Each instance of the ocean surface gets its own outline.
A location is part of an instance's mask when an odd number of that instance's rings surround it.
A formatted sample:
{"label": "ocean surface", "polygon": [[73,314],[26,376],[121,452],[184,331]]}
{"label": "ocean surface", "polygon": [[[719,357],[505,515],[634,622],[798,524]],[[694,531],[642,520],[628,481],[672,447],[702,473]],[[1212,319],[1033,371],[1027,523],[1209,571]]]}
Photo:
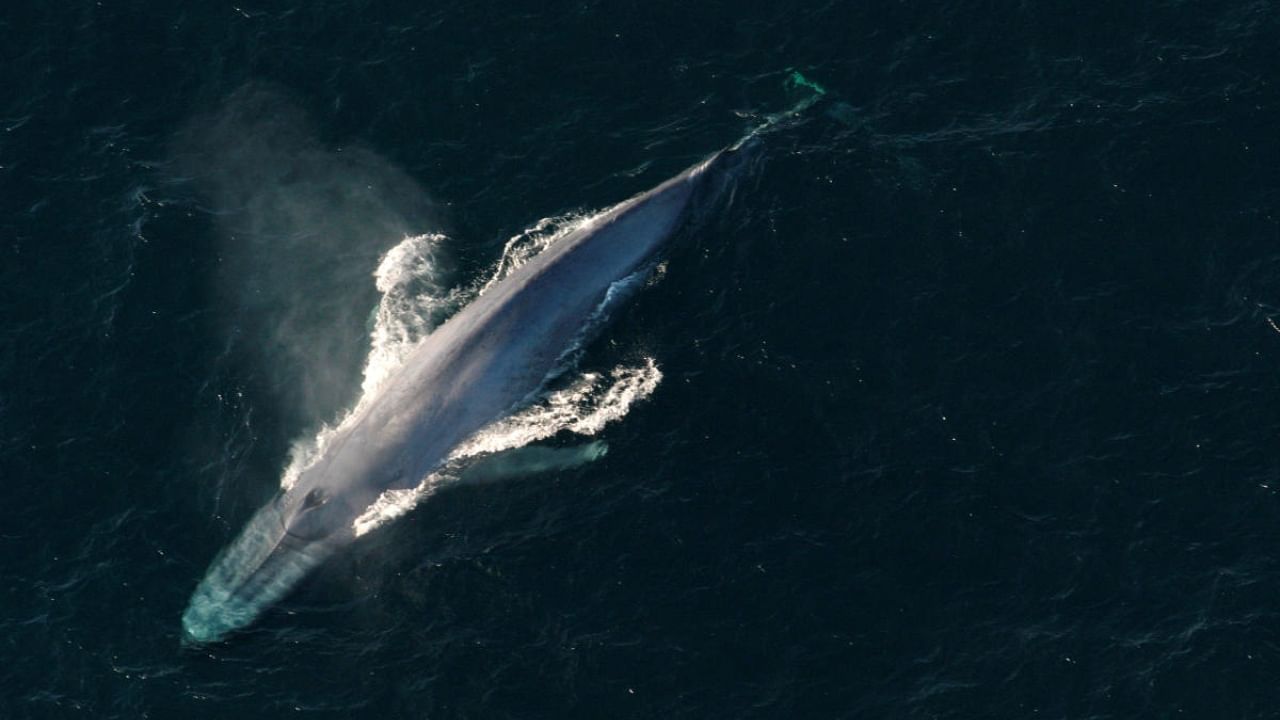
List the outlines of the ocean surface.
{"label": "ocean surface", "polygon": [[[14,0],[0,12],[0,718],[1274,718],[1280,714],[1280,17],[1273,2],[1016,3],[944,2],[207,2]],[[501,447],[531,443],[582,458],[560,468],[519,468],[489,482],[438,482],[386,516],[246,630],[210,645],[183,644],[180,616],[209,564],[408,346],[556,234],[731,144],[773,117],[760,157],[724,200],[675,238],[659,271],[537,405],[498,431]]]}

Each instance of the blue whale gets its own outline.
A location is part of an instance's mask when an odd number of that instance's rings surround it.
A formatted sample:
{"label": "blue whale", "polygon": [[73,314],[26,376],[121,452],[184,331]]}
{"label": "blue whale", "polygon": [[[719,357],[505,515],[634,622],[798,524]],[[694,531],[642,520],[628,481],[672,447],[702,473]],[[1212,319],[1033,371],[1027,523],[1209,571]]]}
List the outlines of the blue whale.
{"label": "blue whale", "polygon": [[193,594],[182,619],[185,642],[210,643],[248,625],[335,552],[356,539],[354,523],[384,491],[411,488],[442,466],[454,448],[478,431],[527,404],[564,366],[627,288],[651,266],[667,241],[687,222],[692,210],[706,206],[730,185],[755,143],[753,137],[720,151],[653,188],[604,211],[557,240],[461,310],[419,343],[399,367],[341,428],[294,484],[257,512],[240,535],[214,561]]}

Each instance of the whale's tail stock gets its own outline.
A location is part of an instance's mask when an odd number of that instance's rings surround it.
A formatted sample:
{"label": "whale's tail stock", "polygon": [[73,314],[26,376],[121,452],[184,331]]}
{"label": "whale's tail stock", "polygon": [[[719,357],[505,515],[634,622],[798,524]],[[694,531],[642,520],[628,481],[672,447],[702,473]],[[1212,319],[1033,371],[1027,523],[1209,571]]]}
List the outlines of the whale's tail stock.
{"label": "whale's tail stock", "polygon": [[788,93],[799,98],[785,110],[768,114],[740,113],[741,117],[750,118],[758,123],[735,142],[714,153],[703,162],[702,174],[707,181],[701,185],[699,201],[693,204],[702,210],[702,214],[713,214],[722,210],[724,205],[733,203],[735,190],[740,179],[756,176],[763,159],[767,135],[794,127],[808,119],[806,111],[826,98],[828,94],[826,90],[797,71],[791,71],[784,84]]}

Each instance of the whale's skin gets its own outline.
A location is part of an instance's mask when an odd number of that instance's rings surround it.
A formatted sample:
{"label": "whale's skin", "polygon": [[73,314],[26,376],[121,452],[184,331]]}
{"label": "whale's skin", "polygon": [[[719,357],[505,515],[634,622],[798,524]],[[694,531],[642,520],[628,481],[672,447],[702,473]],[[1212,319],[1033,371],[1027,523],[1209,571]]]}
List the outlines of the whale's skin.
{"label": "whale's skin", "polygon": [[216,558],[193,594],[182,620],[184,642],[210,643],[246,626],[297,584],[308,572],[355,538],[354,522],[385,490],[411,488],[440,466],[459,443],[531,399],[556,372],[598,316],[611,291],[652,263],[666,241],[682,226],[692,206],[709,196],[708,188],[721,189],[744,152],[737,146],[721,151],[650,190],[610,208],[556,241],[449,319],[412,350],[400,366],[327,443],[320,457],[252,518],[239,537]]}

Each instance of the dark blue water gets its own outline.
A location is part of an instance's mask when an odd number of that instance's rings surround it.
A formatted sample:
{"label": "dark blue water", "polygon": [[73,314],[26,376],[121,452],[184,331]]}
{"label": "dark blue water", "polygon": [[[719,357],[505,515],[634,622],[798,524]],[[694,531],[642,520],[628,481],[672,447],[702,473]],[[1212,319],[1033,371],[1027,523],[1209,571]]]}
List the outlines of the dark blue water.
{"label": "dark blue water", "polygon": [[[1280,16],[1269,2],[1015,3],[454,3],[191,3],[9,2],[0,13],[0,710],[3,718],[510,717],[1270,718],[1280,702],[1280,150],[1277,140]],[[407,234],[443,232],[445,277],[463,287],[490,272],[507,239],[545,218],[602,208],[659,182],[802,98],[792,70],[826,87],[827,97],[770,137],[762,160],[718,214],[672,247],[665,274],[622,313],[582,360],[597,369],[652,356],[666,376],[654,394],[602,432],[609,455],[582,468],[442,491],[331,562],[251,629],[203,649],[181,646],[179,617],[210,560],[276,490],[291,447],[348,408],[358,394],[379,256]]]}

